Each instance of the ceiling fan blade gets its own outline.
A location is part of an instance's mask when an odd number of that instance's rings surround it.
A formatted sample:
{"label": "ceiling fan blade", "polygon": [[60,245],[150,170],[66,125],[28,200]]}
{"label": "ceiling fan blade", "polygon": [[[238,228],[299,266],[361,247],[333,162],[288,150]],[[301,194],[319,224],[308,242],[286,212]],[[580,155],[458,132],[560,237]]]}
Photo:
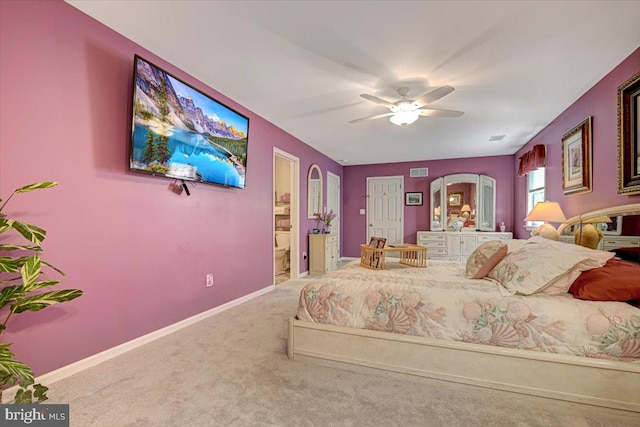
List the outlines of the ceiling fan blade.
{"label": "ceiling fan blade", "polygon": [[391,112],[386,112],[388,113],[384,113],[371,116],[363,118],[352,120],[348,122],[352,124],[355,123],[372,120],[384,117],[393,115],[395,113]]}
{"label": "ceiling fan blade", "polygon": [[390,102],[375,96],[368,94],[361,94],[360,96],[365,99],[375,103],[389,107],[395,106],[394,105],[394,104]]}
{"label": "ceiling fan blade", "polygon": [[440,87],[429,92],[416,99],[414,102],[418,107],[431,103],[445,96],[454,91],[453,87],[447,85]]}
{"label": "ceiling fan blade", "polygon": [[448,110],[436,109],[432,109],[419,109],[415,111],[421,116],[438,117],[459,117],[465,113],[461,111]]}

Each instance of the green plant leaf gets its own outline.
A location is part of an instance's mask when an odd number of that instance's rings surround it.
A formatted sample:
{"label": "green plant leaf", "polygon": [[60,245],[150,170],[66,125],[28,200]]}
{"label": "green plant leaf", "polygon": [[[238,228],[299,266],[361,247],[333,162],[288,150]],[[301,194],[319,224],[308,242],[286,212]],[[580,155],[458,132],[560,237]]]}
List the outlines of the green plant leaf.
{"label": "green plant leaf", "polygon": [[58,182],[39,182],[41,183],[36,183],[32,184],[19,188],[15,190],[15,193],[24,193],[32,191],[37,189],[41,189],[50,188],[58,185]]}
{"label": "green plant leaf", "polygon": [[8,219],[4,219],[4,217],[0,219],[0,234],[1,234],[13,228],[13,224],[16,220]]}
{"label": "green plant leaf", "polygon": [[0,244],[0,250],[3,251],[21,250],[42,251],[42,248],[38,245],[22,245],[4,244]]}
{"label": "green plant leaf", "polygon": [[47,262],[46,262],[43,260],[41,260],[42,264],[43,264],[54,270],[61,275],[61,276],[66,277],[66,274],[62,271],[52,265]]}
{"label": "green plant leaf", "polygon": [[76,289],[68,289],[66,290],[50,291],[25,298],[19,301],[15,306],[14,313],[21,313],[25,311],[38,311],[51,305],[72,300],[82,295],[83,291]]}
{"label": "green plant leaf", "polygon": [[8,286],[4,288],[0,291],[0,308],[4,307],[14,302],[18,299],[26,295],[25,288],[20,285],[14,285],[12,286]]}
{"label": "green plant leaf", "polygon": [[48,387],[44,386],[40,384],[33,384],[34,391],[34,395],[33,396],[36,403],[40,403],[49,399],[48,398],[45,393],[48,391]]}
{"label": "green plant leaf", "polygon": [[33,243],[40,245],[44,240],[46,236],[46,231],[34,225],[25,222],[13,221],[12,227],[21,234],[28,240]]}
{"label": "green plant leaf", "polygon": [[28,258],[24,264],[21,269],[21,274],[24,286],[27,287],[33,284],[40,275],[41,273],[41,260],[38,254]]}
{"label": "green plant leaf", "polygon": [[13,272],[17,272],[19,269],[17,262],[13,259],[9,257],[0,257],[0,272],[7,273]]}
{"label": "green plant leaf", "polygon": [[48,281],[34,282],[32,285],[28,286],[22,286],[25,290],[24,294],[26,295],[27,294],[36,290],[42,289],[42,288],[56,285],[60,283],[60,281],[54,281],[56,280],[52,281]]}
{"label": "green plant leaf", "polygon": [[9,349],[10,344],[0,344],[0,377],[4,377],[8,375],[28,381],[32,382],[33,384],[34,378],[33,372],[30,367],[23,363],[13,359],[14,355]]}

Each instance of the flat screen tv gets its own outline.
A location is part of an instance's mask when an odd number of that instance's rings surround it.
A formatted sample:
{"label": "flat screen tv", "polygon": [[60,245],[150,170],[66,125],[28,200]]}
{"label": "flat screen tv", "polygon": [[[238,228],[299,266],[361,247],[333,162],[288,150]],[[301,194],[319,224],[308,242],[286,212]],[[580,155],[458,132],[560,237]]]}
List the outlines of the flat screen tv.
{"label": "flat screen tv", "polygon": [[136,55],[134,63],[134,78],[132,120],[132,135],[130,147],[130,170],[180,180],[186,180],[245,189],[249,119],[208,96],[155,65]]}

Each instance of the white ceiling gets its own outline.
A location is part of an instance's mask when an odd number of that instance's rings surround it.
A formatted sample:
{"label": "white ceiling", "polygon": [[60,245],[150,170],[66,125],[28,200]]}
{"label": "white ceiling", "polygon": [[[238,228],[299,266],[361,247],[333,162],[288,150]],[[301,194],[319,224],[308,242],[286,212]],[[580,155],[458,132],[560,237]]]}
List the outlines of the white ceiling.
{"label": "white ceiling", "polygon": [[[333,159],[347,165],[512,154],[640,46],[640,1],[257,1],[96,1],[66,0],[69,3],[239,103]],[[461,118],[422,118],[406,128],[391,124],[387,118],[353,124],[347,121],[388,111],[385,107],[366,101],[358,95],[368,93],[394,101],[398,99],[396,88],[406,85],[416,97],[440,85],[451,85],[457,90],[429,106],[466,112]],[[507,135],[501,142],[489,142],[490,136]]]}

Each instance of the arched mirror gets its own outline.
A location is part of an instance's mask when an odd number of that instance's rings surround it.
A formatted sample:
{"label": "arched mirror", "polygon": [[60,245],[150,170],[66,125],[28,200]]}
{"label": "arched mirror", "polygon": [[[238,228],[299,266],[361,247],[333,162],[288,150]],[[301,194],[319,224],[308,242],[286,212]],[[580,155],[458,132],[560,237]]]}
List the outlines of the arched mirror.
{"label": "arched mirror", "polygon": [[473,174],[453,174],[431,181],[431,231],[459,231],[463,229],[472,230],[495,231],[495,219],[496,199],[495,190],[496,180],[488,176]]}
{"label": "arched mirror", "polygon": [[308,219],[315,219],[317,214],[321,212],[323,201],[322,202],[323,192],[323,183],[321,170],[318,165],[314,164],[309,168],[308,177]]}

